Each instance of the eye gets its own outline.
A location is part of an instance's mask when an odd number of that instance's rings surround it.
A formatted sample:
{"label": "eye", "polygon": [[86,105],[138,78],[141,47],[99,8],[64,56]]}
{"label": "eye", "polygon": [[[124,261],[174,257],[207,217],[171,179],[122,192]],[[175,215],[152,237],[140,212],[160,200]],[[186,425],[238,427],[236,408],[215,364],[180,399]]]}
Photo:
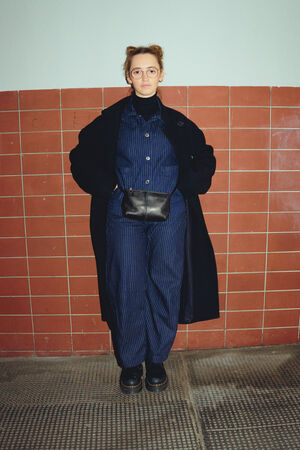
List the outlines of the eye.
{"label": "eye", "polygon": [[137,70],[133,70],[132,72],[133,76],[139,76],[141,74],[141,70],[135,69]]}

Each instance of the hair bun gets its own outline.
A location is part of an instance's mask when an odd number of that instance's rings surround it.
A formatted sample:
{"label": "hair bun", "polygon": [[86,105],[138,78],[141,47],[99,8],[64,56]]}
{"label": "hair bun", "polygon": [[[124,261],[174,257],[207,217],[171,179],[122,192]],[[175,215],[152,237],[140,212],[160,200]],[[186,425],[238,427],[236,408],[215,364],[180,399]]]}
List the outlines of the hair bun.
{"label": "hair bun", "polygon": [[157,45],[150,45],[149,48],[153,50],[156,54],[158,54],[161,59],[163,58],[163,51],[161,46]]}
{"label": "hair bun", "polygon": [[135,51],[137,47],[133,46],[127,46],[126,51],[126,55],[129,56]]}

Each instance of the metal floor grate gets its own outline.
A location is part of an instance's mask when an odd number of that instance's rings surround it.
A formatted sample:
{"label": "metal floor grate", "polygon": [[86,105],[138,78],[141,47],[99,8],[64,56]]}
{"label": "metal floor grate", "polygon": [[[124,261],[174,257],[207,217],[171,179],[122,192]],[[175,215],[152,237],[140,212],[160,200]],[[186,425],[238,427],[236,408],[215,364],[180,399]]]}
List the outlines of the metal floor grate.
{"label": "metal floor grate", "polygon": [[184,352],[171,352],[165,364],[169,379],[169,386],[164,392],[152,393],[143,388],[140,393],[131,396],[121,393],[119,386],[120,369],[112,355],[81,357],[0,359],[0,450],[86,449],[111,450],[152,449],[163,450],[238,449],[300,449],[300,345],[282,346],[203,350]]}

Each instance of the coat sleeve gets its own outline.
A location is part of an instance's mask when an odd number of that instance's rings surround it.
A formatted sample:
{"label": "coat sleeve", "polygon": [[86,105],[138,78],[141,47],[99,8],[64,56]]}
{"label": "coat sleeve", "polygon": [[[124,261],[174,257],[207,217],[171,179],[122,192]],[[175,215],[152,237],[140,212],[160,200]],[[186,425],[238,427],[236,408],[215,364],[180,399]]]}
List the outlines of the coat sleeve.
{"label": "coat sleeve", "polygon": [[211,185],[211,181],[216,169],[216,160],[213,151],[213,146],[206,144],[205,136],[201,129],[198,128],[196,124],[189,120],[189,125],[190,127],[187,140],[188,146],[187,156],[189,160],[187,166],[182,175],[180,184],[177,186],[180,188],[189,196],[200,194],[205,194],[209,189]]}
{"label": "coat sleeve", "polygon": [[105,124],[102,116],[98,116],[95,120],[82,129],[79,134],[77,146],[70,151],[69,157],[71,164],[71,172],[74,179],[81,189],[90,194],[96,197],[108,197],[116,183],[113,175],[107,168],[105,164],[104,153],[105,142],[103,140],[104,133],[102,133]]}

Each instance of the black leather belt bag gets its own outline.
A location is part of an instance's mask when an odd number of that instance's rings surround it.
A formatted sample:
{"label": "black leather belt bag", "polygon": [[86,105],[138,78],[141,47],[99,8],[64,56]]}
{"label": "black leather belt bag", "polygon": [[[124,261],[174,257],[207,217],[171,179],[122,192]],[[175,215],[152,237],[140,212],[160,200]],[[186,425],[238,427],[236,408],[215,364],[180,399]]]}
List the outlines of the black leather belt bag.
{"label": "black leather belt bag", "polygon": [[123,216],[132,219],[148,221],[164,221],[168,219],[170,208],[170,199],[172,194],[176,188],[170,193],[150,191],[127,189],[120,188],[124,193],[124,195],[121,206]]}

